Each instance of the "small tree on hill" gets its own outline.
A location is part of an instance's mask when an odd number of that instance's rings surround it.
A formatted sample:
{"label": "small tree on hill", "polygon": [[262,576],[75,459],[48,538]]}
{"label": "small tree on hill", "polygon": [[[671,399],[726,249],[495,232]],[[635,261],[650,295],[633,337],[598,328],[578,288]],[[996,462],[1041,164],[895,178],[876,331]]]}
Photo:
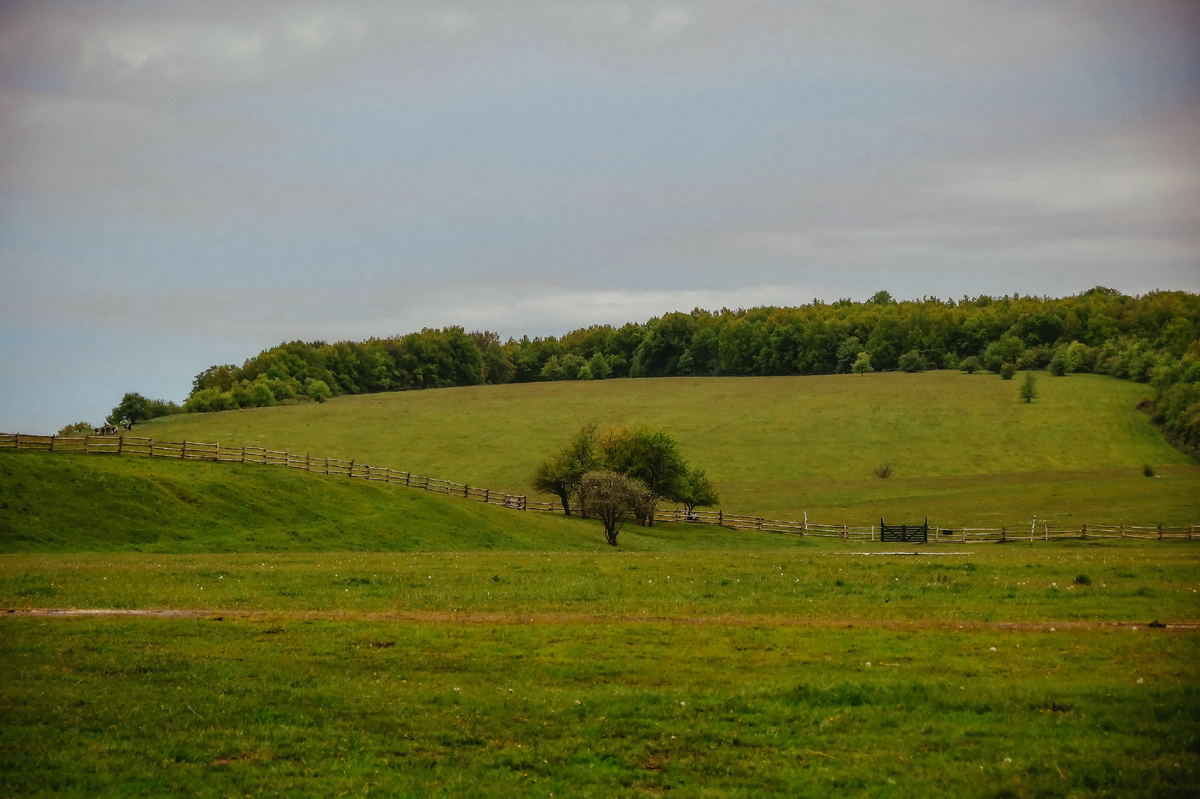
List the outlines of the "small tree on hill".
{"label": "small tree on hill", "polygon": [[682,477],[677,484],[676,493],[676,499],[684,505],[689,517],[697,506],[712,507],[720,503],[719,495],[714,484],[707,476],[703,469],[691,468]]}
{"label": "small tree on hill", "polygon": [[1029,403],[1031,403],[1032,399],[1039,396],[1036,379],[1032,372],[1026,372],[1025,377],[1019,389],[1019,397]]}
{"label": "small tree on hill", "polygon": [[562,504],[565,515],[571,516],[570,497],[580,491],[581,480],[584,473],[595,469],[599,464],[596,448],[597,431],[595,424],[588,424],[583,427],[568,444],[555,453],[538,464],[531,479],[531,483],[536,490],[558,496]]}
{"label": "small tree on hill", "polygon": [[620,474],[610,471],[594,471],[583,474],[581,481],[581,495],[588,515],[599,519],[604,529],[607,542],[614,547],[617,543],[617,537],[625,521],[644,512],[645,506],[653,502],[653,495],[645,486]]}
{"label": "small tree on hill", "polygon": [[870,361],[870,357],[868,353],[864,351],[859,353],[852,367],[853,374],[865,375],[874,371]]}
{"label": "small tree on hill", "polygon": [[970,356],[959,362],[959,369],[964,372],[971,374],[982,368],[982,364],[977,356]]}
{"label": "small tree on hill", "polygon": [[1000,375],[1003,380],[1010,380],[1014,377],[1017,369],[1014,363],[1005,363],[1001,366]]}

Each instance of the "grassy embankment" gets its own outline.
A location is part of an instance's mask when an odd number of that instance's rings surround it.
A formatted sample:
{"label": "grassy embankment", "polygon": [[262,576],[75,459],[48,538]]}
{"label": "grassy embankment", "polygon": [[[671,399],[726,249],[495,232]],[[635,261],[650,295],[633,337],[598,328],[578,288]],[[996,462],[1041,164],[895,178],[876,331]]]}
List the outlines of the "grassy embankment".
{"label": "grassy embankment", "polygon": [[[527,482],[536,462],[587,421],[617,425],[645,424],[673,431],[692,463],[705,467],[719,486],[726,510],[778,518],[808,518],[829,523],[871,524],[880,518],[918,520],[928,516],[940,526],[1022,524],[1035,515],[1052,523],[1192,523],[1200,516],[1200,465],[1169,446],[1135,406],[1147,387],[1102,376],[1038,377],[1042,396],[1031,405],[1018,401],[1016,382],[994,376],[931,371],[923,374],[757,378],[683,378],[490,386],[342,397],[327,403],[173,417],[138,426],[138,433],[165,439],[260,445],[376,463],[516,493],[531,492]],[[894,476],[881,481],[871,471],[883,462],[894,466]],[[1142,466],[1154,465],[1159,476],[1145,479]]]}

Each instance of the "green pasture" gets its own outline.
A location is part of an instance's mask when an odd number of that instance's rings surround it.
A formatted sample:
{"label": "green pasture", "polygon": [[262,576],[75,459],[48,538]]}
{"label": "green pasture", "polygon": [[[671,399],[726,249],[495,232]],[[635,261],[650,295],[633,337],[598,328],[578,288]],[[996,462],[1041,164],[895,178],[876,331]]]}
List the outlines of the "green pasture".
{"label": "green pasture", "polygon": [[740,625],[622,624],[455,624],[278,618],[266,614],[244,619],[0,619],[0,654],[7,671],[0,693],[0,784],[13,796],[312,796],[832,796],[1193,796],[1200,772],[1197,637],[1168,631],[928,631]]}
{"label": "green pasture", "polygon": [[963,554],[909,556],[860,553],[895,551],[895,547],[791,538],[775,541],[783,549],[684,550],[688,530],[667,530],[661,551],[618,551],[597,541],[592,552],[309,552],[187,555],[114,553],[0,555],[0,608],[202,609],[217,612],[269,612],[346,614],[534,614],[578,620],[663,618],[697,620],[756,618],[774,622],[876,622],[892,620],[936,624],[963,622],[1101,622],[1200,621],[1200,544],[1183,541],[1069,542],[956,545],[939,551]]}
{"label": "green pasture", "polygon": [[[938,371],[926,373],[745,378],[674,378],[481,386],[340,397],[329,402],[170,417],[137,426],[139,436],[252,445],[368,462],[517,493],[529,493],[528,479],[537,461],[589,420],[604,425],[648,425],[673,431],[691,462],[706,468],[721,490],[725,510],[834,523],[870,524],[881,516],[918,520],[928,516],[942,526],[1022,524],[1035,514],[1051,523],[1193,523],[1200,517],[1200,466],[1168,444],[1135,404],[1149,392],[1144,385],[1097,375],[1038,376],[1041,397],[1029,405],[1017,399],[1018,382],[992,375]],[[891,463],[894,475],[884,481],[874,476],[873,468]],[[1158,470],[1155,478],[1142,476],[1146,463]]]}

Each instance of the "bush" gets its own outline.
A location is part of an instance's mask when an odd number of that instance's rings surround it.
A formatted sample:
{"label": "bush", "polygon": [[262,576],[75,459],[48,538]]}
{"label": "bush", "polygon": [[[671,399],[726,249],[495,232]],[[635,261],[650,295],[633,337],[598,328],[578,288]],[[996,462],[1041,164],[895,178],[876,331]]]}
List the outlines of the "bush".
{"label": "bush", "polygon": [[59,430],[56,435],[62,437],[72,437],[80,434],[87,435],[93,432],[94,427],[87,422],[80,422],[68,425]]}
{"label": "bush", "polygon": [[1149,464],[1145,464],[1143,467],[1143,472],[1144,476],[1149,477],[1154,477],[1156,472],[1154,468]]}
{"label": "bush", "polygon": [[927,370],[927,364],[920,351],[914,348],[900,357],[899,362],[900,369],[908,373],[921,372]]}
{"label": "bush", "polygon": [[1000,369],[1000,374],[1003,380],[1010,380],[1014,377],[1017,369],[1014,363],[1004,363]]}
{"label": "bush", "polygon": [[1048,369],[1051,375],[1058,376],[1064,376],[1069,370],[1069,366],[1067,360],[1062,353],[1057,353],[1051,360]]}
{"label": "bush", "polygon": [[958,368],[965,373],[972,374],[976,371],[981,369],[982,365],[978,357],[974,356],[969,356],[961,361]]}
{"label": "bush", "polygon": [[886,479],[892,474],[892,467],[888,464],[884,463],[877,467],[873,471],[875,476],[881,479]]}
{"label": "bush", "polygon": [[1080,574],[1076,576],[1074,583],[1078,585],[1090,585],[1092,582],[1091,578],[1085,574]]}
{"label": "bush", "polygon": [[852,367],[852,373],[863,375],[874,371],[871,363],[869,354],[865,351],[859,353]]}
{"label": "bush", "polygon": [[1035,378],[1032,372],[1026,372],[1024,380],[1019,390],[1019,397],[1027,403],[1029,403],[1039,395]]}
{"label": "bush", "polygon": [[313,380],[306,388],[306,393],[310,398],[318,403],[322,403],[330,399],[332,395],[329,387],[323,380]]}

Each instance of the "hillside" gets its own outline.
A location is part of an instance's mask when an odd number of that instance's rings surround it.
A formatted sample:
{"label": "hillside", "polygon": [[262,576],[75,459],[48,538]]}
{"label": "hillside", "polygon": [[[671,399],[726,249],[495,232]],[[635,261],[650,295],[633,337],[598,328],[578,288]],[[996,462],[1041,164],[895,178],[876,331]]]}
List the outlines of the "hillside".
{"label": "hillside", "polygon": [[[1031,516],[1060,521],[1192,522],[1200,513],[1200,470],[1190,458],[1169,446],[1135,405],[1149,392],[1146,386],[1098,375],[1038,376],[1042,396],[1031,405],[1017,401],[1017,383],[989,375],[939,372],[747,378],[677,378],[512,384],[338,397],[326,402],[162,418],[137,426],[137,434],[167,439],[262,445],[392,466],[516,493],[529,492],[528,478],[538,459],[588,420],[605,425],[644,424],[671,429],[692,462],[709,469],[729,510],[835,522],[868,523],[880,517],[930,518],[934,524],[1026,523]],[[891,463],[895,476],[881,481],[871,471],[881,463]],[[1159,476],[1148,480],[1141,474],[1144,463],[1154,464]]]}
{"label": "hillside", "polygon": [[[464,551],[481,550],[593,551],[607,546],[597,523],[534,512],[519,512],[407,488],[260,466],[60,454],[0,451],[0,552],[131,552],[182,553],[321,551]],[[620,538],[621,550],[640,550],[775,547],[799,543],[770,535],[708,527],[665,525],[649,530],[628,526]]]}

